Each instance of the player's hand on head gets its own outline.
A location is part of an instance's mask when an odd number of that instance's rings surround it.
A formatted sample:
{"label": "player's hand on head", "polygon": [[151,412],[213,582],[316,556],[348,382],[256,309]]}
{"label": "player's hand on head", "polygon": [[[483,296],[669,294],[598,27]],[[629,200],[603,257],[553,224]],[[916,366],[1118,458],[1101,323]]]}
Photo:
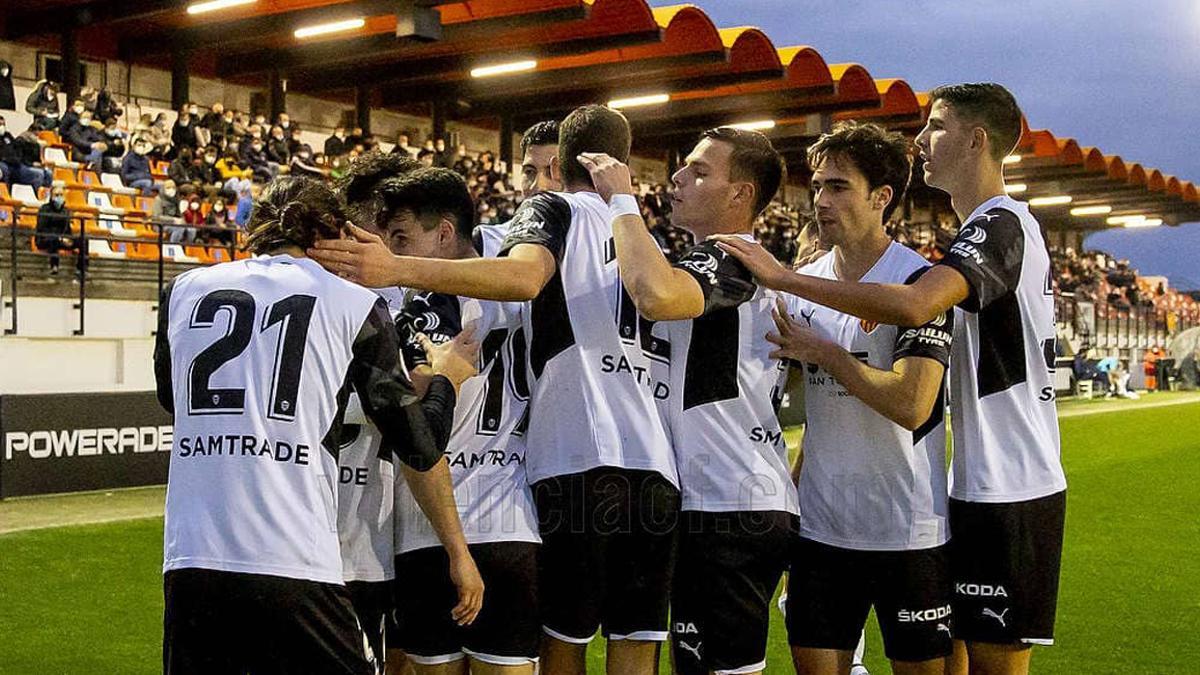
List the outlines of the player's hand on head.
{"label": "player's hand on head", "polygon": [[445,376],[457,387],[478,372],[477,366],[480,343],[474,338],[474,327],[467,327],[453,339],[441,344],[435,344],[423,333],[417,335],[417,339],[425,352],[432,372]]}
{"label": "player's hand on head", "polygon": [[789,358],[798,361],[820,365],[825,363],[829,347],[832,343],[825,339],[814,330],[797,322],[789,315],[782,299],[777,298],[773,314],[773,318],[777,331],[767,334],[766,339],[778,348],[770,353],[770,358],[781,359]]}
{"label": "player's hand on head", "polygon": [[768,288],[779,289],[783,281],[791,272],[760,244],[756,242],[746,240],[737,235],[713,235],[708,238],[715,241],[722,250],[738,259],[754,276],[760,284]]}
{"label": "player's hand on head", "polygon": [[598,193],[605,202],[609,201],[614,194],[634,194],[630,170],[627,165],[604,153],[595,153],[585,152],[578,155],[577,160],[589,173]]}
{"label": "player's hand on head", "polygon": [[484,592],[484,583],[473,559],[468,552],[450,559],[450,577],[458,592],[458,602],[451,612],[452,618],[460,625],[469,625],[476,619],[482,607]]}
{"label": "player's hand on head", "polygon": [[393,285],[390,270],[395,261],[395,257],[387,247],[381,237],[347,221],[344,238],[319,240],[305,253],[329,271],[345,279],[370,288],[379,288]]}

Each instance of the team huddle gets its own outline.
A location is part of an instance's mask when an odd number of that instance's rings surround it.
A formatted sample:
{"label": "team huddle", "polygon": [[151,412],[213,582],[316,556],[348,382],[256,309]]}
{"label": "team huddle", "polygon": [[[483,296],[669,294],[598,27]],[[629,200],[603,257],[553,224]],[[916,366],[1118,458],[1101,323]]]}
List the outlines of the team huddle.
{"label": "team huddle", "polygon": [[[470,192],[460,175],[394,155],[367,155],[334,187],[302,178],[277,178],[254,205],[246,246],[256,257],[183,273],[163,291],[154,360],[160,402],[176,419],[166,503],[164,673],[585,673],[587,643],[604,634],[608,674],[655,673],[664,641],[677,674],[763,672],[772,598],[786,572],[786,630],[796,673],[848,673],[872,607],[895,673],[1027,673],[1032,644],[1052,644],[1066,502],[1052,380],[1055,332],[1049,260],[1037,220],[1003,191],[1002,161],[1020,137],[1020,109],[1003,86],[971,83],[936,89],[927,125],[916,139],[927,185],[946,191],[963,225],[944,260],[933,266],[885,233],[912,171],[911,141],[873,124],[846,123],[821,136],[808,150],[816,236],[794,270],[779,263],[753,239],[754,223],[784,182],[785,161],[761,133],[724,127],[705,132],[672,178],[671,224],[691,231],[698,244],[669,261],[645,223],[628,166],[631,130],[622,113],[594,104],[529,129],[522,141],[521,204],[510,223],[476,227]],[[785,393],[800,382],[807,421],[800,456],[790,463],[777,411]],[[947,403],[954,451],[947,471]]]}

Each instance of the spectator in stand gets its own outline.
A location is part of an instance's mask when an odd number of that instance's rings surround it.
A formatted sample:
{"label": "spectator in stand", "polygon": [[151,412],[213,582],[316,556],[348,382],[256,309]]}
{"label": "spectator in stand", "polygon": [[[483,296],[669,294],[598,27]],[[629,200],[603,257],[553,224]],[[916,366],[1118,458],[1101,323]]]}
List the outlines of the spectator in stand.
{"label": "spectator in stand", "polygon": [[436,154],[433,150],[424,148],[418,152],[417,159],[423,166],[428,167],[434,166]]}
{"label": "spectator in stand", "polygon": [[231,246],[235,242],[237,226],[234,220],[234,213],[230,211],[226,201],[223,197],[218,197],[214,200],[204,224],[210,229],[205,230],[205,242],[209,244]]}
{"label": "spectator in stand", "polygon": [[224,115],[225,111],[223,104],[220,102],[214,102],[211,107],[210,111],[204,114],[199,121],[199,126],[207,130],[209,135],[209,144],[214,144],[219,145],[224,142],[224,139],[228,132]]}
{"label": "spectator in stand", "polygon": [[[282,126],[278,125],[271,128],[270,136],[266,143],[266,156],[273,175],[278,174],[281,167],[288,166],[291,158],[288,146],[288,139]],[[286,114],[280,117],[286,119]]]}
{"label": "spectator in stand", "polygon": [[103,132],[93,124],[92,113],[85,109],[84,111],[66,133],[65,140],[73,146],[73,158],[77,161],[83,162],[88,170],[95,171],[101,171],[104,154],[108,147],[104,140]]}
{"label": "spectator in stand", "polygon": [[280,112],[277,118],[276,125],[282,128],[285,132],[290,131],[291,126],[292,122],[291,123],[290,116],[285,112]]}
{"label": "spectator in stand", "polygon": [[33,122],[30,128],[35,131],[58,129],[60,122],[60,111],[58,99],[59,84],[46,80],[40,80],[34,87],[27,99],[25,107],[27,113],[33,115]]}
{"label": "spectator in stand", "polygon": [[172,144],[172,134],[168,124],[166,113],[158,113],[153,122],[145,131],[143,136],[150,144],[151,148],[147,154],[158,159],[165,159],[170,155]]}
{"label": "spectator in stand", "polygon": [[435,154],[434,161],[434,165],[443,168],[452,168],[455,158],[447,150],[444,138],[437,138],[434,142],[434,150]]}
{"label": "spectator in stand", "polygon": [[152,147],[150,142],[144,138],[137,138],[133,144],[133,152],[126,154],[122,161],[120,172],[122,180],[126,187],[139,189],[145,197],[155,193],[155,184],[148,157]]}
{"label": "spectator in stand", "polygon": [[325,178],[326,172],[313,161],[312,152],[311,148],[306,144],[301,144],[296,153],[292,155],[289,166],[290,174],[294,176],[307,176],[317,178]]}
{"label": "spectator in stand", "polygon": [[199,158],[199,162],[194,164],[193,175],[197,184],[201,186],[207,191],[215,193],[223,187],[225,179],[217,166],[219,151],[216,145],[209,145],[204,149]]}
{"label": "spectator in stand", "polygon": [[242,166],[235,150],[227,148],[223,156],[217,161],[215,166],[224,182],[224,189],[228,192],[238,193],[245,185],[249,185],[253,176],[253,170]]}
{"label": "spectator in stand", "polygon": [[305,144],[302,138],[302,131],[298,124],[293,123],[288,132],[288,142],[287,144],[289,156],[293,156],[298,152],[300,147]]}
{"label": "spectator in stand", "polygon": [[179,151],[174,160],[171,161],[167,172],[169,177],[178,185],[193,183],[197,182],[197,174],[195,164],[196,157],[190,147],[184,147]]}
{"label": "spectator in stand", "polygon": [[40,144],[33,129],[15,137],[8,131],[5,119],[0,115],[0,179],[10,185],[17,183],[32,185],[36,193],[39,188],[50,185],[52,181],[52,172],[41,165],[40,158]]}
{"label": "spectator in stand", "polygon": [[390,152],[394,154],[407,154],[410,158],[415,158],[418,149],[409,145],[409,135],[402,131],[397,136],[396,144]]}
{"label": "spectator in stand", "polygon": [[267,119],[265,114],[261,113],[254,114],[253,125],[257,126],[261,129],[267,127]]}
{"label": "spectator in stand", "polygon": [[231,142],[236,139],[239,140],[247,136],[251,125],[251,120],[248,114],[244,112],[237,112],[231,125],[232,131],[227,138],[227,142]]}
{"label": "spectator in stand", "polygon": [[326,139],[324,146],[324,154],[329,158],[336,157],[345,154],[348,150],[347,144],[346,131],[344,127],[340,126],[335,128],[333,135]]}
{"label": "spectator in stand", "polygon": [[71,106],[61,118],[58,129],[59,137],[67,138],[79,124],[80,118],[86,109],[85,102],[81,99],[75,99]]}
{"label": "spectator in stand", "polygon": [[252,138],[249,144],[242,147],[242,160],[245,166],[252,171],[253,178],[260,182],[267,183],[274,177],[277,170],[273,170],[268,159],[263,140],[259,138]]}
{"label": "spectator in stand", "polygon": [[239,228],[244,230],[248,222],[253,209],[254,199],[258,196],[257,192],[260,188],[247,183],[242,191],[237,193],[236,209],[234,217],[234,221]]}
{"label": "spectator in stand", "polygon": [[[181,189],[173,180],[169,179],[164,182],[159,194],[153,203],[151,214],[152,222],[160,227],[164,228],[164,238],[171,243],[189,243],[195,240],[195,230],[182,226],[181,202],[186,205],[186,199],[181,194]],[[193,186],[187,185],[182,187],[190,192],[194,191]]]}
{"label": "spectator in stand", "polygon": [[59,271],[61,250],[74,250],[77,255],[76,269],[80,274],[86,265],[86,255],[80,251],[80,243],[71,236],[71,214],[65,203],[65,188],[61,184],[51,188],[51,198],[39,208],[37,217],[35,245],[38,249],[49,254],[49,273],[56,276]]}
{"label": "spectator in stand", "polygon": [[118,125],[117,117],[108,117],[104,122],[104,141],[107,147],[103,154],[103,171],[118,171],[121,159],[127,152],[127,135]]}
{"label": "spectator in stand", "polygon": [[97,120],[105,120],[119,118],[123,115],[124,110],[113,99],[110,93],[105,89],[101,89],[97,91],[93,109],[93,117]]}
{"label": "spectator in stand", "polygon": [[264,135],[263,128],[257,124],[252,124],[249,129],[247,136],[241,139],[242,150],[244,153],[253,140],[264,140]]}
{"label": "spectator in stand", "polygon": [[207,235],[202,234],[202,229],[206,223],[206,219],[202,209],[202,200],[198,192],[190,192],[186,198],[186,207],[184,201],[180,201],[182,217],[185,223],[190,226],[190,230],[187,234],[188,241],[194,241]]}
{"label": "spectator in stand", "polygon": [[352,131],[346,140],[346,150],[347,154],[355,145],[363,144],[364,140],[364,135],[362,127],[353,127]]}

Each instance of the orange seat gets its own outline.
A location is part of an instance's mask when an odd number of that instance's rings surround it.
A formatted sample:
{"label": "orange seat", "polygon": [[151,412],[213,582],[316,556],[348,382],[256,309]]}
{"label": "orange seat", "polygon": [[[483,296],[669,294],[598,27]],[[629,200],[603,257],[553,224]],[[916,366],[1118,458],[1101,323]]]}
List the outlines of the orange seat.
{"label": "orange seat", "polygon": [[53,181],[61,181],[68,186],[72,186],[81,185],[74,171],[67,168],[57,167],[53,169]]}
{"label": "orange seat", "polygon": [[59,135],[55,132],[51,130],[45,130],[37,132],[37,138],[49,144],[59,144],[61,141]]}
{"label": "orange seat", "polygon": [[147,213],[151,213],[153,211],[154,197],[137,196],[135,202],[138,209]]}
{"label": "orange seat", "polygon": [[148,215],[148,211],[136,207],[133,201],[129,195],[115,194],[110,198],[114,207],[125,209],[127,215],[145,217]]}
{"label": "orange seat", "polygon": [[79,171],[79,180],[81,184],[86,186],[90,189],[95,191],[110,192],[110,188],[102,184],[98,174],[94,172],[85,170]]}
{"label": "orange seat", "polygon": [[73,212],[80,212],[90,214],[95,214],[99,212],[98,208],[91,205],[87,202],[86,193],[84,189],[73,189],[69,188],[65,190],[67,207]]}

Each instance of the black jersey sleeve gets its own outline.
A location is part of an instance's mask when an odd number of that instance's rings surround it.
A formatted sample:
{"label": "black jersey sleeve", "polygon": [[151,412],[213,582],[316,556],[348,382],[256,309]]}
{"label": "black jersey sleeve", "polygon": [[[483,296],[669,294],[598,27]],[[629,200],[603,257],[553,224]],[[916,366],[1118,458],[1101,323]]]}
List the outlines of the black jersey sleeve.
{"label": "black jersey sleeve", "polygon": [[161,406],[170,414],[174,415],[174,390],[173,386],[171,349],[169,341],[169,334],[170,319],[169,315],[170,299],[174,284],[174,279],[164,287],[159,301],[153,358],[157,398]]}
{"label": "black jersey sleeve", "polygon": [[973,312],[981,311],[997,299],[1016,290],[1021,275],[1024,250],[1024,235],[1019,217],[1008,209],[995,208],[977,217],[961,227],[941,264],[954,268],[965,278],[969,287],[969,296],[959,305],[965,310]]}
{"label": "black jersey sleeve", "polygon": [[553,193],[540,193],[523,201],[508,225],[508,233],[501,245],[498,256],[506,256],[517,244],[536,244],[544,247],[552,253],[556,261],[560,262],[565,248],[566,237],[571,223],[571,206],[563,197]]}
{"label": "black jersey sleeve", "polygon": [[[953,311],[946,311],[919,327],[898,327],[893,356],[894,361],[913,356],[933,359],[947,368],[949,362],[953,325]],[[905,283],[909,285],[930,269],[930,267],[922,267],[909,276]]]}
{"label": "black jersey sleeve", "polygon": [[396,327],[400,337],[401,349],[405,365],[410,369],[427,364],[428,360],[425,353],[417,339],[418,334],[425,333],[435,345],[450,341],[461,332],[462,328],[460,299],[456,296],[436,293],[419,293],[409,299],[396,320]]}
{"label": "black jersey sleeve", "polygon": [[349,375],[366,415],[381,431],[383,443],[392,449],[395,456],[413,468],[422,471],[432,468],[441,457],[442,453],[411,383],[405,374],[400,361],[398,336],[383,299],[379,299],[364,322],[353,344]]}
{"label": "black jersey sleeve", "polygon": [[752,274],[742,263],[719,248],[715,243],[706,241],[686,250],[672,266],[683,270],[695,278],[700,286],[705,299],[704,310],[705,315],[721,309],[735,307],[750,300],[755,294],[757,287]]}

